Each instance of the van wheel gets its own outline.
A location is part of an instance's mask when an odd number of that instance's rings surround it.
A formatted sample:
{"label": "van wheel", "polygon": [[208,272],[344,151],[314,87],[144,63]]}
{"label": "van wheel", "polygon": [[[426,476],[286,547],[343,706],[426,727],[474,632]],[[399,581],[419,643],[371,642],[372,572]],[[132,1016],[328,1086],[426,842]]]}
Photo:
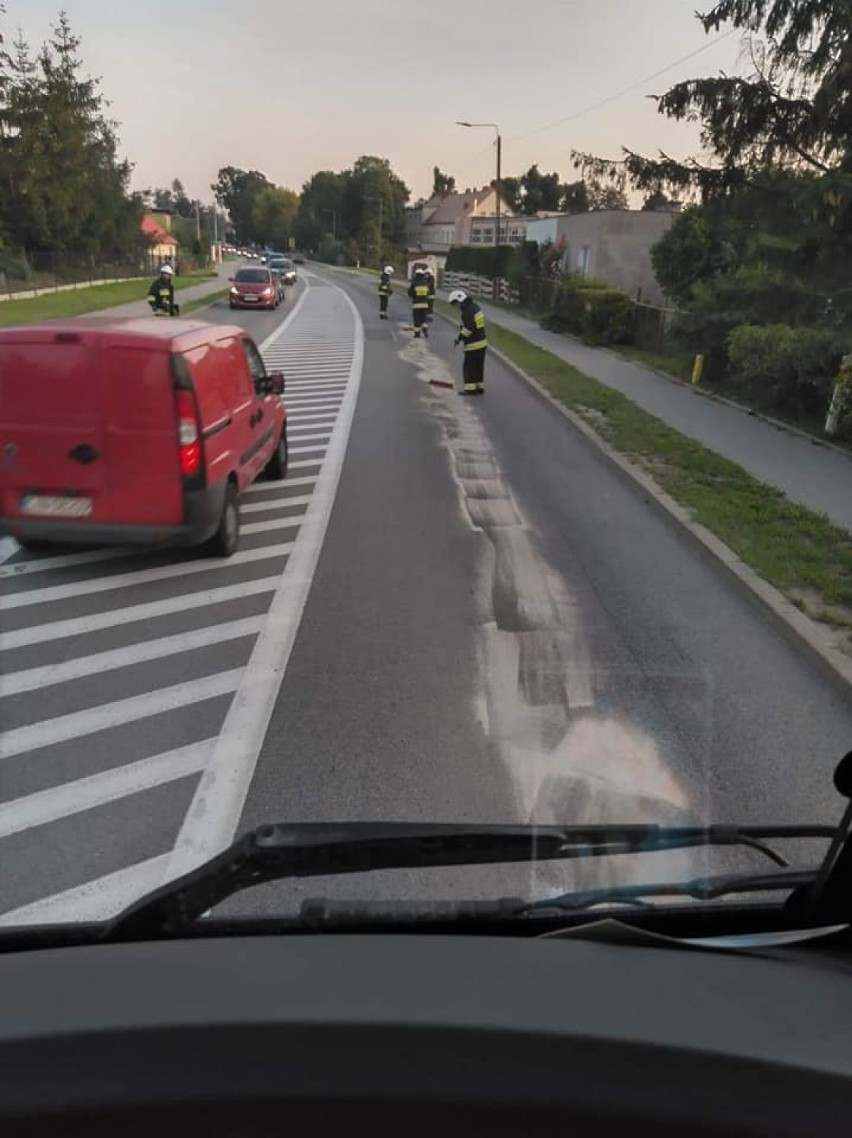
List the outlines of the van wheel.
{"label": "van wheel", "polygon": [[283,479],[287,475],[289,461],[288,444],[285,424],[280,437],[277,446],[264,469],[265,476],[271,480]]}
{"label": "van wheel", "polygon": [[239,543],[240,519],[236,485],[229,483],[226,492],[218,529],[208,543],[207,549],[211,557],[230,557],[236,550]]}

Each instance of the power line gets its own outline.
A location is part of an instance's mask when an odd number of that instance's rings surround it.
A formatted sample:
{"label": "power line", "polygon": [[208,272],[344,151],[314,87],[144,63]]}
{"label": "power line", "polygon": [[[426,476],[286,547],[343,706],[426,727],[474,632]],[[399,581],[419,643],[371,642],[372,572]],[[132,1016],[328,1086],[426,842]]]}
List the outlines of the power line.
{"label": "power line", "polygon": [[546,131],[578,118],[596,109],[620,98],[716,45],[735,33],[737,29],[733,28],[697,49],[644,78],[582,109],[560,119],[523,134],[513,136],[506,141],[518,141]]}

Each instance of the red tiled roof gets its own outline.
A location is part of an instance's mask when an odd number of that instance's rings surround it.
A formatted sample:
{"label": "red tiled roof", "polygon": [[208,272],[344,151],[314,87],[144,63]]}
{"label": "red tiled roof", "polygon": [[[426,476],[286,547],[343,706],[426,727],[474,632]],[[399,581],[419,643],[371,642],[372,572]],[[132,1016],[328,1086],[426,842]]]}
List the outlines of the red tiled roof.
{"label": "red tiled roof", "polygon": [[177,246],[178,244],[177,240],[160,227],[153,218],[149,216],[144,216],[141,222],[141,229],[144,234],[154,239],[156,244],[164,245]]}

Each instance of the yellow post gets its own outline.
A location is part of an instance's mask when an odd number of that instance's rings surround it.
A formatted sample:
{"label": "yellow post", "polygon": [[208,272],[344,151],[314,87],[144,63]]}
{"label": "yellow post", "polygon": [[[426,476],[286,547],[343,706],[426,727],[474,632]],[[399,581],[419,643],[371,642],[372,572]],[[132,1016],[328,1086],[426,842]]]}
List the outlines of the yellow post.
{"label": "yellow post", "polygon": [[697,354],[695,358],[692,374],[692,385],[699,385],[703,371],[704,361],[704,354]]}

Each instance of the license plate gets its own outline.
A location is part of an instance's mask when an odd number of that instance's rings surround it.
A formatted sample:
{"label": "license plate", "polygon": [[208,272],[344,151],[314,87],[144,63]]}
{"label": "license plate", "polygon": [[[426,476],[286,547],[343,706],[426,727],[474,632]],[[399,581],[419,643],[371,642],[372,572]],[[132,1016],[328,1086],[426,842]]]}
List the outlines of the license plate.
{"label": "license plate", "polygon": [[90,517],[93,511],[92,499],[87,497],[35,495],[27,495],[21,498],[21,512],[30,515],[75,518]]}
{"label": "license plate", "polygon": [[247,302],[256,302],[259,298],[255,295],[244,295],[241,299]]}

